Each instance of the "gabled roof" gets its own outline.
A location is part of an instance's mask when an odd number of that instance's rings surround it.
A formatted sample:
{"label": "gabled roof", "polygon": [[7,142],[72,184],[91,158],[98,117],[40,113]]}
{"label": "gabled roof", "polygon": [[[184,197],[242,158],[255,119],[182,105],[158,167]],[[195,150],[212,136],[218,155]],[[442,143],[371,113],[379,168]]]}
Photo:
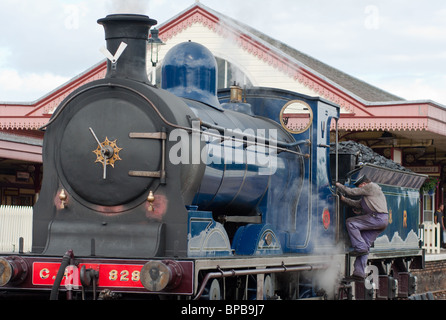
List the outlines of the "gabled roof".
{"label": "gabled roof", "polygon": [[[220,20],[224,19],[225,21],[239,26],[241,30],[245,30],[246,33],[252,34],[293,59],[304,67],[318,75],[322,78],[328,79],[338,86],[346,91],[348,91],[365,101],[374,102],[394,101],[405,100],[399,97],[367,83],[326,64],[315,58],[302,52],[247,25],[242,22],[229,17],[215,11],[209,8],[205,8],[221,19]],[[197,6],[206,7],[201,4],[197,4]]]}
{"label": "gabled roof", "polygon": [[[218,12],[200,3],[196,3],[164,23],[158,26],[162,38],[166,41],[195,22],[200,22],[215,30],[216,32],[224,35],[229,33],[234,34],[240,45],[279,69],[291,74],[301,82],[305,81],[310,85],[320,90],[320,95],[324,97],[324,92],[330,99],[330,92],[335,88],[339,92],[346,93],[352,98],[366,105],[375,102],[404,101],[401,97],[394,95],[343,72],[316,59],[241,22]],[[351,110],[349,103],[345,103],[344,107]],[[342,105],[342,101],[335,101]]]}
{"label": "gabled roof", "polygon": [[290,81],[295,80],[309,88],[318,95],[340,105],[347,113],[342,114],[339,123],[339,129],[356,131],[384,130],[393,131],[404,131],[406,136],[417,139],[421,130],[429,134],[434,134],[438,143],[442,137],[446,151],[446,108],[442,105],[429,100],[407,101],[397,96],[380,89],[330,66],[261,32],[250,27],[241,22],[228,17],[199,3],[195,3],[166,22],[158,26],[162,40],[167,41],[196,23],[200,23],[216,33],[233,41],[237,42],[238,46],[256,58],[262,60],[290,77]]}
{"label": "gabled roof", "polygon": [[[347,113],[342,115],[339,124],[339,129],[350,130],[379,130],[428,131],[446,137],[446,111],[445,107],[432,101],[407,101],[347,74],[238,21],[226,16],[199,3],[196,3],[158,26],[160,36],[165,42],[196,23],[200,23],[219,35],[235,41],[237,45],[254,57],[272,66],[279,71],[289,76],[290,81],[297,81],[320,96],[340,105]],[[48,121],[51,113],[68,94],[78,87],[88,82],[104,77],[107,64],[103,61],[36,101],[28,104],[24,103],[0,103],[0,129],[37,129]]]}

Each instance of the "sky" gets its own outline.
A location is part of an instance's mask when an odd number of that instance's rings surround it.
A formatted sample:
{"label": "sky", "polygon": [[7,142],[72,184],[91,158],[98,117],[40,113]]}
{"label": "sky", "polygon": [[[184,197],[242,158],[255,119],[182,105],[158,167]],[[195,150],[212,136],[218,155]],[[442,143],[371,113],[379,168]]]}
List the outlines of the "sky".
{"label": "sky", "polygon": [[[431,100],[446,106],[446,0],[277,0],[273,1],[257,0],[199,0],[206,6],[230,17],[236,19],[292,47],[342,71],[400,97],[409,100]],[[99,49],[105,44],[103,27],[97,24],[97,20],[111,13],[134,13],[145,14],[162,23],[194,4],[195,0],[0,0],[0,102],[30,102],[35,101],[104,59]]]}

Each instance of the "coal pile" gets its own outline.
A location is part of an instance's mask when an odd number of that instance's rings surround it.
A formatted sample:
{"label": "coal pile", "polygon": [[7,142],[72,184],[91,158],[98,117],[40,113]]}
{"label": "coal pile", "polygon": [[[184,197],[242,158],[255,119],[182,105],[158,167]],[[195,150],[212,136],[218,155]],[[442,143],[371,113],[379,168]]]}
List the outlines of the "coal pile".
{"label": "coal pile", "polygon": [[[347,141],[343,142],[338,142],[338,154],[352,154],[357,156],[356,164],[363,163],[367,163],[391,169],[409,172],[413,172],[412,171],[393,161],[375,152],[370,148],[362,144],[352,141]],[[330,153],[334,154],[335,150],[334,145],[330,149]]]}

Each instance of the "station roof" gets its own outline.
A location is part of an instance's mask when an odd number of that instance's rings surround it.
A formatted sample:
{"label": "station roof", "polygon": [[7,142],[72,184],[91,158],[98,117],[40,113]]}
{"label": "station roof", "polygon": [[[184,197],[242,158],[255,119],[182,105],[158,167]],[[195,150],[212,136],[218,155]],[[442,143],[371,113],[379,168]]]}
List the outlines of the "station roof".
{"label": "station roof", "polygon": [[191,8],[200,7],[210,12],[221,20],[231,25],[238,26],[240,31],[246,34],[252,35],[268,44],[270,48],[275,48],[285,56],[289,56],[294,62],[311,71],[323,78],[331,81],[340,88],[353,94],[363,100],[372,102],[395,101],[400,101],[404,99],[380,89],[329,65],[319,60],[280,41],[271,37],[266,34],[251,27],[238,20],[229,17],[207,7],[202,4],[198,3]]}
{"label": "station roof", "polygon": [[[245,24],[220,13],[198,2],[158,26],[160,37],[164,40],[174,36],[194,23],[206,24],[216,32],[228,34],[245,50],[275,67],[278,71],[288,73],[291,81],[298,81],[312,88],[322,97],[340,105],[344,109],[338,124],[341,131],[385,131],[398,134],[406,140],[434,139],[438,149],[446,151],[446,107],[431,100],[408,101],[365,82],[324,63]],[[81,85],[105,77],[106,61],[102,61],[36,101],[28,103],[0,103],[0,130],[6,131],[15,130],[36,130],[48,121],[53,111],[67,95]],[[5,141],[0,135],[0,150]],[[20,132],[15,131],[15,135],[21,136]]]}

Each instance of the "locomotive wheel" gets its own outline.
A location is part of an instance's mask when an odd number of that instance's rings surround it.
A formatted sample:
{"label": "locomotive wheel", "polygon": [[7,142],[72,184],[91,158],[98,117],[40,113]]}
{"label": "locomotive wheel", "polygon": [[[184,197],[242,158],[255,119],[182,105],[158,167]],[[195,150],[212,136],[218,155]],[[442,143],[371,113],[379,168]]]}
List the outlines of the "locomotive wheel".
{"label": "locomotive wheel", "polygon": [[263,299],[266,300],[267,300],[273,297],[274,295],[275,290],[273,282],[271,275],[265,275],[264,282],[263,295]]}
{"label": "locomotive wheel", "polygon": [[204,300],[222,300],[222,295],[220,281],[217,279],[213,279],[206,287],[202,296],[203,301]]}
{"label": "locomotive wheel", "polygon": [[[272,298],[273,297],[275,293],[275,289],[273,280],[271,275],[267,274],[264,275],[263,286],[263,300],[267,300]],[[257,298],[257,292],[258,288],[257,284],[258,284],[256,276],[250,276],[248,288],[248,299],[251,300],[256,300]]]}

